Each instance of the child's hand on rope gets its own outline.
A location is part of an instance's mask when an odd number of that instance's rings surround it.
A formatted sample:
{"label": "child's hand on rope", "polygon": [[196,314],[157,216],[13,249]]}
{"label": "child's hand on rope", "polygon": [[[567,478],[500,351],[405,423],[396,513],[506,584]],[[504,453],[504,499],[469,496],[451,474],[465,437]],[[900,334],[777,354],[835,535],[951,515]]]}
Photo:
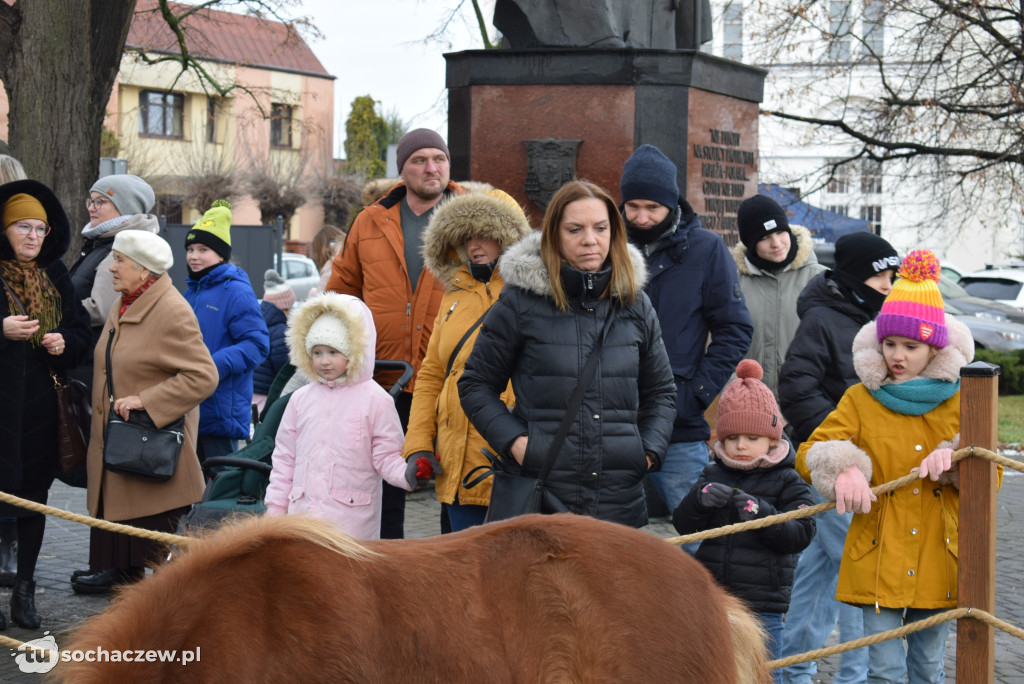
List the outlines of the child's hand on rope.
{"label": "child's hand on rope", "polygon": [[871,502],[876,501],[877,497],[871,490],[866,478],[861,470],[854,465],[839,474],[835,482],[836,508],[838,514],[843,514],[849,511],[856,513],[869,513],[871,506]]}
{"label": "child's hand on rope", "polygon": [[949,448],[941,448],[936,449],[923,459],[919,468],[919,478],[929,477],[934,481],[938,481],[941,474],[945,472],[949,471],[955,467],[952,461],[953,450]]}

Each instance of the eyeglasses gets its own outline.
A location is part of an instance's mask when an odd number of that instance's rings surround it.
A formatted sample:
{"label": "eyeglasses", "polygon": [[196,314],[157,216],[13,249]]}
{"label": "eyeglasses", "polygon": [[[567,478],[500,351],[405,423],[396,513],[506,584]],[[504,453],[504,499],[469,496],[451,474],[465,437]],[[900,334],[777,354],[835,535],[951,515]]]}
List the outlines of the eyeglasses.
{"label": "eyeglasses", "polygon": [[100,210],[107,204],[111,202],[101,197],[95,199],[90,197],[86,201],[86,206],[87,210],[94,207],[98,210]]}
{"label": "eyeglasses", "polygon": [[51,232],[51,228],[49,225],[35,226],[25,223],[16,223],[15,226],[16,230],[23,236],[27,236],[32,233],[41,238],[46,236]]}

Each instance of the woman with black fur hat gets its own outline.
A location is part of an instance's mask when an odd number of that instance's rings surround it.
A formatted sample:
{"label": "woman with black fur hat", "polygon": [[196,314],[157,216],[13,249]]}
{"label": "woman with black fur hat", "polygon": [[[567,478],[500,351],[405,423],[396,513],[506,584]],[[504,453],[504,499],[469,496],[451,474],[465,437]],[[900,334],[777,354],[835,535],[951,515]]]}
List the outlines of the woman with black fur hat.
{"label": "woman with black fur hat", "polygon": [[[58,465],[56,380],[64,381],[67,372],[81,362],[92,342],[89,320],[61,259],[70,242],[70,224],[58,199],[48,187],[35,180],[19,180],[0,186],[3,233],[0,243],[0,274],[2,278],[0,354],[0,438],[0,490],[44,505]],[[0,517],[17,517],[18,564],[11,601],[12,618],[20,627],[38,629],[41,621],[34,604],[34,572],[44,533],[45,516],[21,508],[0,503]],[[6,628],[6,620],[0,613],[0,628]]]}

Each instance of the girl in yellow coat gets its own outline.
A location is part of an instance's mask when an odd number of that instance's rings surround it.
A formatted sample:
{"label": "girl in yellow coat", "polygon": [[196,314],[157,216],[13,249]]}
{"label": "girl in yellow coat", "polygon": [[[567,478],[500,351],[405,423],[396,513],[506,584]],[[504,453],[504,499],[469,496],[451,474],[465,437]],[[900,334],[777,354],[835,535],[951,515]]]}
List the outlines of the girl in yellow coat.
{"label": "girl in yellow coat", "polygon": [[[876,634],[957,606],[958,489],[956,465],[951,465],[952,450],[958,446],[960,417],[959,370],[973,359],[974,345],[966,326],[945,316],[938,286],[939,262],[929,250],[917,250],[907,256],[875,322],[865,325],[854,340],[854,366],[861,383],[849,387],[837,407],[800,447],[796,465],[825,498],[835,500],[839,514],[851,509],[855,514],[843,550],[836,599],[863,607],[865,635]],[[949,621],[907,636],[906,653],[900,638],[869,647],[869,682],[903,682],[909,673],[910,682],[943,682],[943,656]],[[908,474],[917,468],[921,479],[877,500],[869,488]]]}
{"label": "girl in yellow coat", "polygon": [[[496,261],[503,251],[531,231],[521,207],[508,194],[484,184],[465,184],[469,192],[451,198],[438,205],[424,234],[423,245],[424,264],[445,287],[445,292],[422,365],[417,375],[404,450],[407,459],[436,458],[436,493],[453,532],[483,522],[490,496],[490,479],[484,480],[471,489],[461,484],[464,475],[475,467],[487,463],[480,449],[490,448],[466,417],[459,398],[457,384],[479,331],[479,322],[499,296],[504,284]],[[501,398],[508,407],[515,402],[509,386]]]}

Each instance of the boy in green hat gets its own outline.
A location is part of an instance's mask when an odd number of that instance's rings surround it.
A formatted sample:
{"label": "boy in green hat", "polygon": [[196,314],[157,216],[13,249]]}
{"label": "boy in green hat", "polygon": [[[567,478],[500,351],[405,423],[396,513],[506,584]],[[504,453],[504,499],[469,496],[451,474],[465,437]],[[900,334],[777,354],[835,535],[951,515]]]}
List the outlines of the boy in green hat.
{"label": "boy in green hat", "polygon": [[253,394],[253,371],[269,354],[269,334],[248,276],[241,268],[228,262],[231,255],[231,210],[228,201],[218,199],[186,235],[187,288],[185,295],[196,314],[204,340],[218,369],[219,383],[216,392],[201,404],[197,451],[201,463],[208,457],[229,454],[237,450],[238,440],[248,438]]}

